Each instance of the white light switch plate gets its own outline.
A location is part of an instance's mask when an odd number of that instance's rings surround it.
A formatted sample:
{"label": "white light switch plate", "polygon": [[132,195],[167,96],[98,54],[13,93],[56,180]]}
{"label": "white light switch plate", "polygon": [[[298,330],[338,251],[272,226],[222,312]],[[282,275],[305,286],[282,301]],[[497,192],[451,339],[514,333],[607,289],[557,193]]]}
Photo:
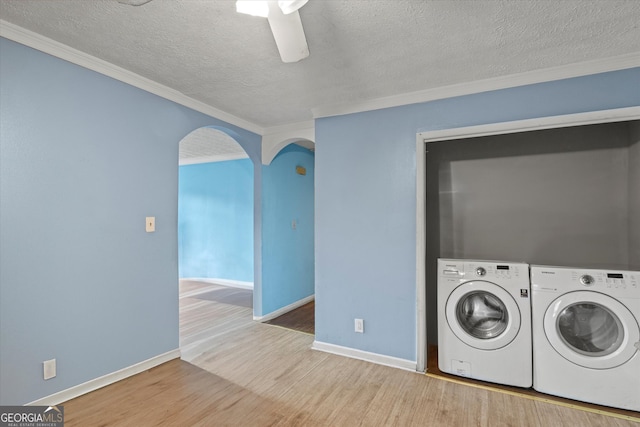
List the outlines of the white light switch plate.
{"label": "white light switch plate", "polygon": [[56,359],[52,359],[43,362],[43,376],[44,380],[47,380],[55,377],[56,375]]}
{"label": "white light switch plate", "polygon": [[146,232],[155,232],[155,217],[146,217]]}

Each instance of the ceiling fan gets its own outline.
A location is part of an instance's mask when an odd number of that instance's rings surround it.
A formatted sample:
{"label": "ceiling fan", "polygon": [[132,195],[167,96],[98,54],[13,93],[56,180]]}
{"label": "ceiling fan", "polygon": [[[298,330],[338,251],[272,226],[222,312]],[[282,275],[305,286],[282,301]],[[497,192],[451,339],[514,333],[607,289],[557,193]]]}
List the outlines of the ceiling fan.
{"label": "ceiling fan", "polygon": [[[297,62],[309,56],[309,51],[304,31],[298,10],[308,2],[308,0],[236,0],[236,12],[267,18],[283,63],[290,63]],[[152,0],[116,0],[120,3],[135,6],[141,6]]]}

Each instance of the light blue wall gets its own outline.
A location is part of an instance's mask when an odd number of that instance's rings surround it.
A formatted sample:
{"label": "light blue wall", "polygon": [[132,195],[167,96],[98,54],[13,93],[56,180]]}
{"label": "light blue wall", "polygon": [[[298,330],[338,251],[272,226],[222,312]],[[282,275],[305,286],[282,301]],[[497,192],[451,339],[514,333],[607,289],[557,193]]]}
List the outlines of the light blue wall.
{"label": "light blue wall", "polygon": [[[263,245],[262,250],[262,306],[260,312],[254,311],[257,316],[265,315],[314,294],[314,153],[297,145],[289,145],[283,149],[269,165],[263,167],[262,212],[263,217],[262,228]],[[306,175],[296,174],[296,166],[306,167]],[[292,229],[292,220],[297,224]]]}
{"label": "light blue wall", "polygon": [[179,166],[178,238],[179,274],[180,278],[217,278],[253,282],[253,165],[250,159],[237,160]]}
{"label": "light blue wall", "polygon": [[[212,125],[232,135],[259,165],[261,137],[120,82],[2,38],[0,43],[0,405],[24,404],[178,348],[178,256],[177,252],[178,142],[195,128]],[[57,377],[47,381],[42,380],[42,361],[57,358]],[[156,216],[156,233],[145,233],[145,216]],[[259,189],[261,174],[254,174]]]}
{"label": "light blue wall", "polygon": [[[247,152],[255,164],[260,165],[260,137],[254,134],[101,75],[0,38],[0,379],[0,405],[23,404],[169,351],[178,347],[177,250],[178,142],[192,130],[211,125],[231,135]],[[318,176],[316,190],[316,334],[319,341],[415,360],[415,132],[594,110],[640,105],[640,68],[371,112],[316,120]],[[294,212],[284,210],[286,222],[262,227],[261,218],[277,218],[269,212],[286,206],[267,203],[281,179],[272,164],[254,169],[254,253],[255,277],[254,308],[259,316],[287,303],[273,285],[280,276],[288,286],[296,283],[292,269],[283,267],[294,258],[282,255],[291,247],[279,241],[285,230]],[[58,377],[42,381],[42,360],[58,359]],[[144,233],[144,216],[157,217],[157,232]],[[365,335],[352,332],[354,317],[365,318]],[[262,260],[263,243],[266,251],[280,244],[282,253],[274,249]],[[261,195],[263,173],[269,181]],[[297,231],[307,223],[300,214]]]}
{"label": "light blue wall", "polygon": [[[388,109],[316,120],[316,340],[414,361],[416,357],[416,230],[415,226],[416,132],[640,105],[640,68],[632,69],[489,92]],[[365,320],[365,334],[354,334],[355,317]]]}

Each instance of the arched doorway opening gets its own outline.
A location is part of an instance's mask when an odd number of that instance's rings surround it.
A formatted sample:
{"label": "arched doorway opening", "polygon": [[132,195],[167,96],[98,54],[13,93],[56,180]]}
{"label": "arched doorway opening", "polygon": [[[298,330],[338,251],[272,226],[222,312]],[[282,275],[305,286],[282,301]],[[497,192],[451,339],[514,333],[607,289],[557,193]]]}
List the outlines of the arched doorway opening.
{"label": "arched doorway opening", "polygon": [[178,225],[178,264],[180,299],[180,346],[183,360],[191,361],[206,348],[206,328],[199,331],[197,337],[185,332],[182,323],[205,315],[212,301],[227,303],[238,307],[239,312],[250,318],[253,305],[254,263],[254,167],[253,162],[238,141],[223,129],[211,127],[195,129],[179,142]]}
{"label": "arched doorway opening", "polygon": [[[311,140],[302,138],[290,137],[267,142],[263,141],[262,191],[262,251],[261,292],[262,300],[261,311],[256,311],[254,318],[260,321],[274,323],[286,327],[286,323],[279,324],[278,319],[285,322],[289,312],[296,311],[310,314],[308,321],[306,315],[295,316],[297,326],[308,333],[314,330],[314,311],[302,308],[315,301],[315,259],[314,250],[315,242],[314,203],[315,147]],[[303,328],[301,323],[311,323]]]}

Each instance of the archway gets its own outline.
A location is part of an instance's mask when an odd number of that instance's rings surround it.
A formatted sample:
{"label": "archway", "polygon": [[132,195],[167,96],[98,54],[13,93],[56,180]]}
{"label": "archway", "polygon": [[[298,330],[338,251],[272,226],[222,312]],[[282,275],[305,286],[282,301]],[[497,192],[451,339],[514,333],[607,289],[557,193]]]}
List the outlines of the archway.
{"label": "archway", "polygon": [[[194,130],[179,142],[178,225],[178,267],[180,286],[180,314],[182,319],[194,302],[200,302],[199,306],[207,307],[201,302],[224,295],[231,296],[235,302],[246,308],[253,308],[254,260],[254,167],[253,162],[238,141],[221,128],[205,127]],[[185,360],[195,357],[198,351],[192,339],[180,331],[180,347]]]}
{"label": "archway", "polygon": [[254,318],[261,321],[269,321],[283,314],[305,305],[314,300],[315,296],[314,217],[314,187],[315,161],[314,144],[310,139],[290,137],[270,141],[263,139],[262,196],[262,263],[261,290],[262,302],[261,311],[255,313]]}

